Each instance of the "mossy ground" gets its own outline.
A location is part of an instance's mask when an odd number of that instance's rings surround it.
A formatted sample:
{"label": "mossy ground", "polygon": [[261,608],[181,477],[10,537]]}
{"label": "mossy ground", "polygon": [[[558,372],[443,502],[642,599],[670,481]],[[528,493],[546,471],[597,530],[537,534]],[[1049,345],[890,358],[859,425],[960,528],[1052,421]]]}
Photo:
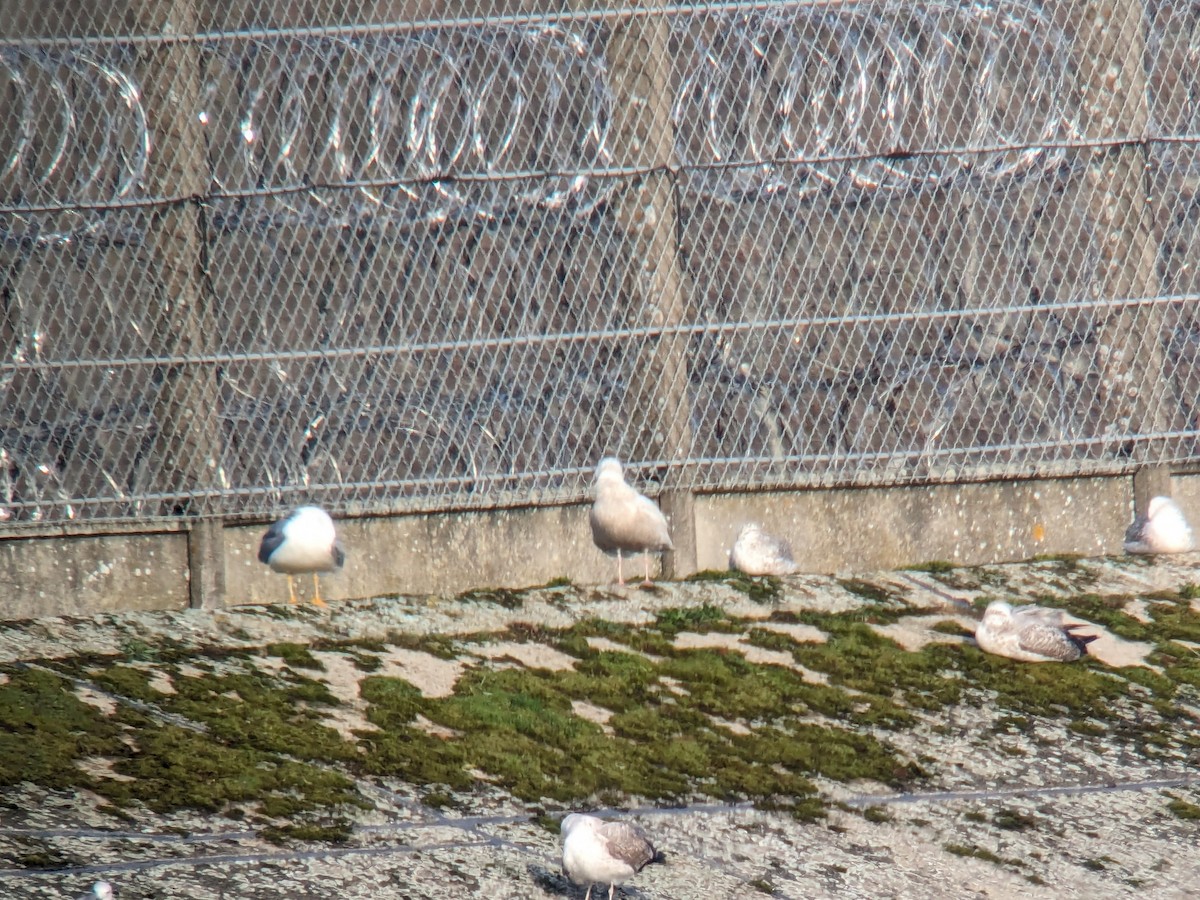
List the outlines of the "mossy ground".
{"label": "mossy ground", "polygon": [[[561,629],[519,622],[503,633],[460,636],[392,634],[382,641],[333,640],[189,651],[170,641],[143,641],[118,657],[87,656],[0,668],[0,789],[25,780],[53,790],[89,789],[120,811],[138,806],[164,813],[186,808],[245,817],[276,840],[341,840],[358,808],[371,806],[362,780],[389,776],[413,784],[429,805],[451,807],[476,788],[500,788],[531,805],[621,804],[634,797],[673,803],[694,799],[745,800],[807,818],[824,810],[813,780],[872,781],[905,790],[937,778],[936,761],[906,757],[891,736],[923,727],[950,706],[994,709],[992,727],[997,735],[1026,733],[1034,721],[1055,720],[1078,741],[1115,743],[1148,756],[1196,752],[1200,747],[1177,703],[1200,688],[1200,655],[1178,640],[1200,643],[1200,616],[1191,606],[1190,586],[1148,598],[1149,624],[1123,612],[1130,598],[1078,593],[1058,603],[1128,639],[1151,641],[1159,673],[1140,668],[1111,670],[1091,659],[1072,665],[1026,665],[982,653],[969,642],[936,643],[911,653],[871,628],[892,623],[908,611],[896,594],[865,581],[841,584],[866,602],[852,612],[782,611],[743,620],[710,603],[660,610],[651,624],[633,626],[591,618]],[[468,663],[450,696],[426,697],[412,683],[380,671],[396,646]],[[470,658],[471,646],[495,639],[541,642],[574,658],[574,667],[554,671]],[[343,655],[357,674],[363,716],[370,725],[349,735],[328,722],[343,705],[324,680],[326,667],[314,652]],[[682,632],[724,633],[743,645],[788,654],[798,668],[752,662],[735,649],[679,649],[674,641]],[[827,636],[825,643],[801,643],[771,625],[811,625]],[[998,830],[1035,829],[1033,817],[1009,810],[994,815]],[[79,685],[89,685],[118,700],[114,712],[80,698]],[[520,592],[471,599],[522,609]],[[608,712],[602,724],[575,712],[577,700]],[[1197,816],[1193,804],[1175,800],[1169,810],[1182,819]],[[103,759],[114,778],[80,763]],[[826,676],[824,685],[806,680],[800,667]],[[966,845],[954,851],[982,859],[985,851]],[[888,810],[871,808],[863,815],[887,821]],[[701,577],[730,583],[727,572]]]}

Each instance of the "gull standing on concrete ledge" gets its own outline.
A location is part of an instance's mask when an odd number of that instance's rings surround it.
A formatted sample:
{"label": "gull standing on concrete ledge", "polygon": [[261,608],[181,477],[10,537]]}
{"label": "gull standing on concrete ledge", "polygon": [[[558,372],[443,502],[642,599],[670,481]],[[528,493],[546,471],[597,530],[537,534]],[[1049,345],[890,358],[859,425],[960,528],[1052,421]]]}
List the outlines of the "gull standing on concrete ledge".
{"label": "gull standing on concrete ledge", "polygon": [[1063,611],[1031,605],[1015,607],[1004,601],[993,601],[988,606],[975,634],[977,645],[986,652],[1028,662],[1073,661],[1086,654],[1087,644],[1097,639],[1097,635],[1077,635],[1070,631],[1078,625],[1063,625]]}
{"label": "gull standing on concrete ledge", "polygon": [[318,573],[332,571],[343,566],[346,554],[338,539],[333,521],[324,510],[313,506],[305,506],[297,509],[287,518],[274,523],[262,538],[257,558],[276,572],[286,574],[288,578],[289,598],[292,604],[297,603],[293,580],[295,574],[312,573],[314,586],[313,602],[317,605],[324,605],[319,589]]}
{"label": "gull standing on concrete ledge", "polygon": [[730,553],[729,561],[731,568],[752,576],[781,576],[795,573],[797,568],[790,544],[785,540],[765,532],[757,523],[750,523],[743,526],[739,532]]}
{"label": "gull standing on concrete ledge", "polygon": [[645,553],[645,586],[651,585],[649,554],[673,549],[667,522],[663,514],[654,502],[625,483],[620,461],[612,456],[601,460],[597,467],[595,477],[595,498],[589,515],[594,544],[603,552],[616,555],[618,564],[618,583],[624,585],[622,566],[622,553]]}
{"label": "gull standing on concrete ledge", "polygon": [[655,849],[647,834],[639,827],[629,823],[605,820],[595,816],[573,813],[563,818],[560,829],[563,840],[563,869],[574,884],[588,884],[585,900],[590,900],[593,883],[606,883],[610,885],[609,900],[613,898],[616,886],[627,881],[649,864],[666,862],[664,855]]}
{"label": "gull standing on concrete ledge", "polygon": [[1192,531],[1180,506],[1167,496],[1156,496],[1150,500],[1145,515],[1138,516],[1126,531],[1124,543],[1125,552],[1133,554],[1160,554],[1189,552],[1196,549]]}

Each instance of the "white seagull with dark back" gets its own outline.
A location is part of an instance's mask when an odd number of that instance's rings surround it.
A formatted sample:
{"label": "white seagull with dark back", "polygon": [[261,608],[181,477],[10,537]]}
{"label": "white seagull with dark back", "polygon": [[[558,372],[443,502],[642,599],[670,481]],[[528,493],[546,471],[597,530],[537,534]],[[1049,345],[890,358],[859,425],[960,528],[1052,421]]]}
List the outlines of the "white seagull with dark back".
{"label": "white seagull with dark back", "polygon": [[613,898],[617,886],[629,880],[648,864],[665,862],[665,856],[655,848],[645,831],[636,825],[624,822],[605,820],[595,816],[574,813],[566,816],[561,823],[561,833],[563,840],[562,868],[574,884],[588,884],[585,900],[589,900],[594,883],[609,884],[609,900]]}
{"label": "white seagull with dark back", "polygon": [[649,553],[674,550],[666,518],[654,502],[625,483],[620,460],[609,456],[598,463],[595,478],[595,497],[590,514],[590,523],[594,543],[603,552],[616,555],[618,567],[618,583],[624,585],[622,565],[622,553],[645,553],[645,585],[651,585]]}
{"label": "white seagull with dark back", "polygon": [[732,548],[729,561],[731,568],[752,576],[781,576],[795,573],[797,569],[790,544],[784,539],[765,532],[757,523],[750,523],[743,526],[739,532]]}
{"label": "white seagull with dark back", "polygon": [[314,586],[313,602],[318,605],[325,605],[320,596],[318,573],[332,571],[344,566],[345,552],[337,536],[333,520],[324,510],[313,506],[305,506],[297,509],[287,518],[274,523],[262,538],[257,557],[274,571],[288,575],[289,602],[296,603],[293,575],[312,573]]}
{"label": "white seagull with dark back", "polygon": [[1025,662],[1067,662],[1076,660],[1087,653],[1087,644],[1097,639],[1097,635],[1078,635],[1071,631],[1079,625],[1063,625],[1063,610],[1029,605],[1014,607],[1004,601],[993,601],[988,606],[975,634],[977,645],[986,652]]}
{"label": "white seagull with dark back", "polygon": [[1124,551],[1133,554],[1163,554],[1191,552],[1195,547],[1193,532],[1180,506],[1171,497],[1157,496],[1150,500],[1145,515],[1138,516],[1125,532]]}

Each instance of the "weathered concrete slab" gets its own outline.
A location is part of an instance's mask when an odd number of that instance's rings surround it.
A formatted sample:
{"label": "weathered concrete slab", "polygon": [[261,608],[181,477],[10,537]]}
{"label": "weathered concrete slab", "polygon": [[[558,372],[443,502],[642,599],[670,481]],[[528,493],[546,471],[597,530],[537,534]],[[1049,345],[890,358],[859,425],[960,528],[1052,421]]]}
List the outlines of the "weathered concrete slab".
{"label": "weathered concrete slab", "polygon": [[[582,583],[598,583],[615,577],[615,566],[591,544],[586,505],[542,508],[345,520],[338,527],[349,553],[345,570],[322,581],[322,591],[339,600],[400,593],[417,594],[460,591],[481,587],[524,587],[566,577]],[[287,599],[286,580],[260,564],[255,556],[265,527],[226,528],[226,566],[227,600],[230,604],[276,602]]]}
{"label": "weathered concrete slab", "polygon": [[181,609],[188,605],[187,535],[182,533],[127,534],[0,540],[0,618],[17,619],[53,615],[85,615],[122,610]]}
{"label": "weathered concrete slab", "polygon": [[801,569],[810,572],[863,571],[941,560],[967,565],[1027,559],[1039,554],[1076,553],[1086,556],[1120,553],[1124,531],[1132,518],[1132,490],[1129,478],[1072,478],[1027,481],[898,488],[849,489],[703,496],[696,501],[700,569],[726,567],[729,550],[742,523],[759,520],[768,530],[789,538]]}
{"label": "weathered concrete slab", "polygon": [[[568,809],[599,808],[640,821],[669,855],[668,865],[647,869],[625,893],[637,897],[1186,897],[1200,878],[1194,845],[1199,814],[1200,556],[1167,560],[1050,559],[1026,564],[752,582],[738,578],[617,591],[569,587],[365,600],[315,607],[264,606],[54,618],[0,627],[0,896],[73,898],[104,876],[127,897],[582,897],[559,873],[555,820]],[[1116,646],[1144,646],[1125,662],[1033,667],[981,655],[961,627],[992,596],[1057,604],[1090,621]],[[655,801],[622,787],[648,747],[660,772],[691,786]],[[537,737],[514,768],[502,753],[524,734]],[[574,786],[595,777],[611,786],[582,797]],[[886,764],[870,777],[853,774],[868,757]],[[729,784],[713,796],[705,771]],[[578,759],[554,774],[560,752]]]}
{"label": "weathered concrete slab", "polygon": [[1200,529],[1200,474],[1173,475],[1171,479],[1172,496],[1185,510],[1189,515],[1189,520],[1193,527]]}

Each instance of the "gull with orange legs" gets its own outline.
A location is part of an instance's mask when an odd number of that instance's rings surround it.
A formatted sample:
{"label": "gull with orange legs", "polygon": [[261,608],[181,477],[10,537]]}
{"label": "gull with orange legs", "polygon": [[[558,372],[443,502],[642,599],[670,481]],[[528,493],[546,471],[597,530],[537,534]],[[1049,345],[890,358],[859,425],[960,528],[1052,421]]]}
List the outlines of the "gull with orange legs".
{"label": "gull with orange legs", "polygon": [[320,596],[318,573],[333,571],[342,567],[345,560],[345,552],[338,538],[333,520],[324,510],[314,506],[304,506],[295,510],[290,516],[273,524],[262,538],[257,557],[274,571],[288,576],[289,600],[293,605],[297,602],[293,579],[296,574],[312,573],[314,586],[313,604],[325,605]]}

